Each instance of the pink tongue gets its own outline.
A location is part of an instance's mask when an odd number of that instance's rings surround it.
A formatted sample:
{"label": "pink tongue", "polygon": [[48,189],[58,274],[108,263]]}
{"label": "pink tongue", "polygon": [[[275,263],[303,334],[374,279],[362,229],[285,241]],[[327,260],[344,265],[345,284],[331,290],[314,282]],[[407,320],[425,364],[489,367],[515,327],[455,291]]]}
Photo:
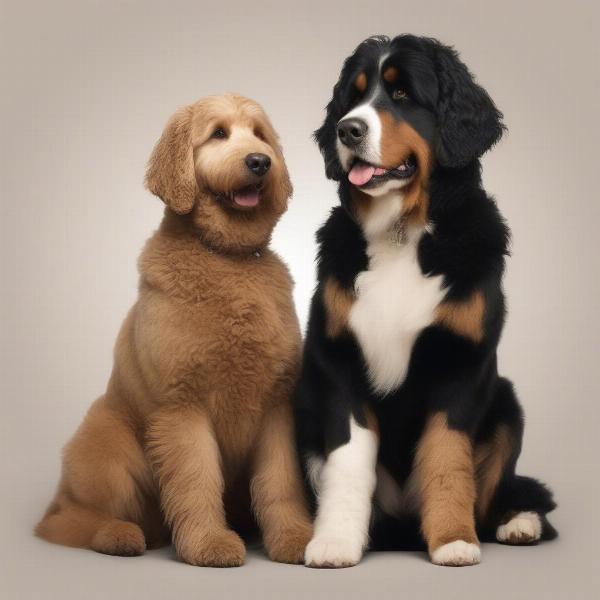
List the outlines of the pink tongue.
{"label": "pink tongue", "polygon": [[259,191],[256,189],[246,189],[236,192],[234,195],[234,199],[235,203],[241,206],[249,207],[253,207],[259,204]]}
{"label": "pink tongue", "polygon": [[364,185],[371,180],[375,172],[375,168],[372,166],[365,163],[356,163],[348,173],[348,179],[353,185],[360,186]]}

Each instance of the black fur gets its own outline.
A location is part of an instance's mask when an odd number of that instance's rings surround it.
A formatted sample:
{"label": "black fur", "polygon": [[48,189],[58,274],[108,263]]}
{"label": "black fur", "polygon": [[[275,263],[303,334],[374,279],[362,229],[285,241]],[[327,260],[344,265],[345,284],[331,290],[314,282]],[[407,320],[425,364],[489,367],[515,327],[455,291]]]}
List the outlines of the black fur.
{"label": "black fur", "polygon": [[455,50],[433,39],[406,35],[402,35],[390,40],[383,35],[366,39],[345,62],[340,77],[333,90],[333,96],[326,108],[326,118],[323,124],[315,133],[315,138],[324,157],[327,177],[340,181],[344,175],[335,152],[336,124],[357,99],[357,92],[353,87],[353,82],[360,72],[371,73],[378,68],[377,59],[385,53],[389,55],[384,64],[384,68],[391,65],[400,67],[402,85],[418,105],[435,116],[436,124],[436,138],[433,143],[439,165],[453,168],[462,167],[488,150],[500,139],[505,129],[502,123],[502,115],[484,89],[476,83],[467,68],[459,59]]}
{"label": "black fur", "polygon": [[[506,314],[502,281],[510,233],[493,199],[482,189],[479,157],[501,138],[504,128],[501,115],[486,92],[475,81],[454,50],[432,39],[403,35],[392,39],[377,37],[365,40],[345,62],[326,110],[326,119],[314,136],[324,157],[327,176],[339,182],[340,207],[336,207],[318,233],[318,283],[312,303],[304,353],[303,368],[296,395],[296,425],[300,454],[324,455],[349,440],[348,418],[351,413],[359,423],[365,424],[365,406],[369,406],[377,416],[380,432],[379,460],[402,486],[411,472],[415,449],[428,415],[439,410],[446,412],[450,426],[468,434],[475,445],[487,441],[501,422],[509,427],[514,439],[513,453],[493,501],[490,520],[479,524],[483,537],[513,511],[537,511],[543,518],[545,539],[557,535],[544,516],[556,506],[548,489],[537,481],[514,474],[523,432],[522,412],[511,383],[497,374],[496,351]],[[369,266],[363,232],[348,210],[350,187],[336,153],[336,123],[359,101],[353,82],[362,71],[371,82],[383,55],[388,55],[383,66],[392,64],[400,70],[403,85],[415,105],[413,111],[404,115],[416,129],[430,117],[435,127],[423,136],[429,143],[437,160],[429,179],[429,220],[434,226],[433,233],[424,233],[417,250],[422,273],[443,276],[448,300],[460,300],[481,289],[486,303],[483,339],[479,344],[436,325],[424,328],[414,345],[406,378],[400,387],[384,397],[374,392],[368,383],[366,366],[355,336],[348,331],[333,339],[326,335],[322,285],[331,276],[342,286],[352,290],[357,275]],[[373,546],[385,548],[411,546],[411,538],[418,537],[413,516],[399,523],[382,516],[374,521],[372,530]]]}

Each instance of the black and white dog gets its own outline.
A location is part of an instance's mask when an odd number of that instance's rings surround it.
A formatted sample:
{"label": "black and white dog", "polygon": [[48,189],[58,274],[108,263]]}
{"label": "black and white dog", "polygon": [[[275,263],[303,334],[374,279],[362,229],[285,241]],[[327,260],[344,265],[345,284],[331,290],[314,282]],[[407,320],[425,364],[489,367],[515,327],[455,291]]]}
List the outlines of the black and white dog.
{"label": "black and white dog", "polygon": [[498,375],[496,353],[505,315],[502,280],[509,233],[493,199],[482,189],[479,159],[503,134],[502,115],[453,50],[432,39],[404,35],[394,38],[376,37],[365,40],[346,61],[316,139],[325,158],[327,176],[339,182],[340,204],[319,231],[318,285],[313,299],[296,402],[297,437],[307,476],[316,494],[315,534],[304,556],[308,566],[344,567],[358,563],[369,540],[378,547],[402,547],[411,525],[435,564],[470,565],[480,562],[479,540],[489,536],[508,544],[528,544],[557,535],[545,515],[555,507],[550,491],[536,480],[514,474],[523,434],[523,415],[511,383]]}

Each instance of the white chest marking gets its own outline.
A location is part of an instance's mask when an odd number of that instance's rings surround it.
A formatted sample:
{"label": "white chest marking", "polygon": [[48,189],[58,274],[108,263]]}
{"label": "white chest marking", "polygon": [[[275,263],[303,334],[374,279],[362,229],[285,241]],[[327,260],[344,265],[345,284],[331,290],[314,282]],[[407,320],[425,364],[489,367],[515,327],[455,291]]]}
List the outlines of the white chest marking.
{"label": "white chest marking", "polygon": [[375,391],[386,394],[400,386],[405,378],[414,342],[421,331],[433,322],[435,309],[442,300],[445,293],[442,287],[443,276],[426,277],[422,272],[417,257],[417,246],[423,231],[409,233],[407,241],[401,244],[394,243],[387,236],[368,243],[369,269],[359,274],[355,282],[356,300],[350,312],[349,323],[361,346],[367,365],[372,386]]}

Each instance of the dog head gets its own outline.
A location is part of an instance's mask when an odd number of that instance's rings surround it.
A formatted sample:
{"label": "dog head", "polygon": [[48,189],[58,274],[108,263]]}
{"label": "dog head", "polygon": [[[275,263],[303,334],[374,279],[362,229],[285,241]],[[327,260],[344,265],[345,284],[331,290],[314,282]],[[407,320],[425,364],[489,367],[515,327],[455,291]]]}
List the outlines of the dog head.
{"label": "dog head", "polygon": [[327,109],[325,122],[314,134],[325,159],[327,176],[349,187],[352,196],[372,197],[387,195],[390,191],[402,190],[404,197],[403,211],[410,212],[423,207],[423,192],[428,178],[434,168],[460,168],[478,158],[501,138],[503,130],[501,115],[486,92],[475,81],[454,50],[433,39],[402,35],[392,39],[382,36],[366,39],[345,62]]}
{"label": "dog head", "polygon": [[286,208],[292,189],[277,135],[262,108],[254,101],[232,94],[205,98],[176,112],[167,124],[151,155],[146,175],[146,187],[163,200],[169,209],[180,215],[189,215],[190,222],[204,241],[214,248],[236,252],[252,251],[268,243],[273,227]]}

